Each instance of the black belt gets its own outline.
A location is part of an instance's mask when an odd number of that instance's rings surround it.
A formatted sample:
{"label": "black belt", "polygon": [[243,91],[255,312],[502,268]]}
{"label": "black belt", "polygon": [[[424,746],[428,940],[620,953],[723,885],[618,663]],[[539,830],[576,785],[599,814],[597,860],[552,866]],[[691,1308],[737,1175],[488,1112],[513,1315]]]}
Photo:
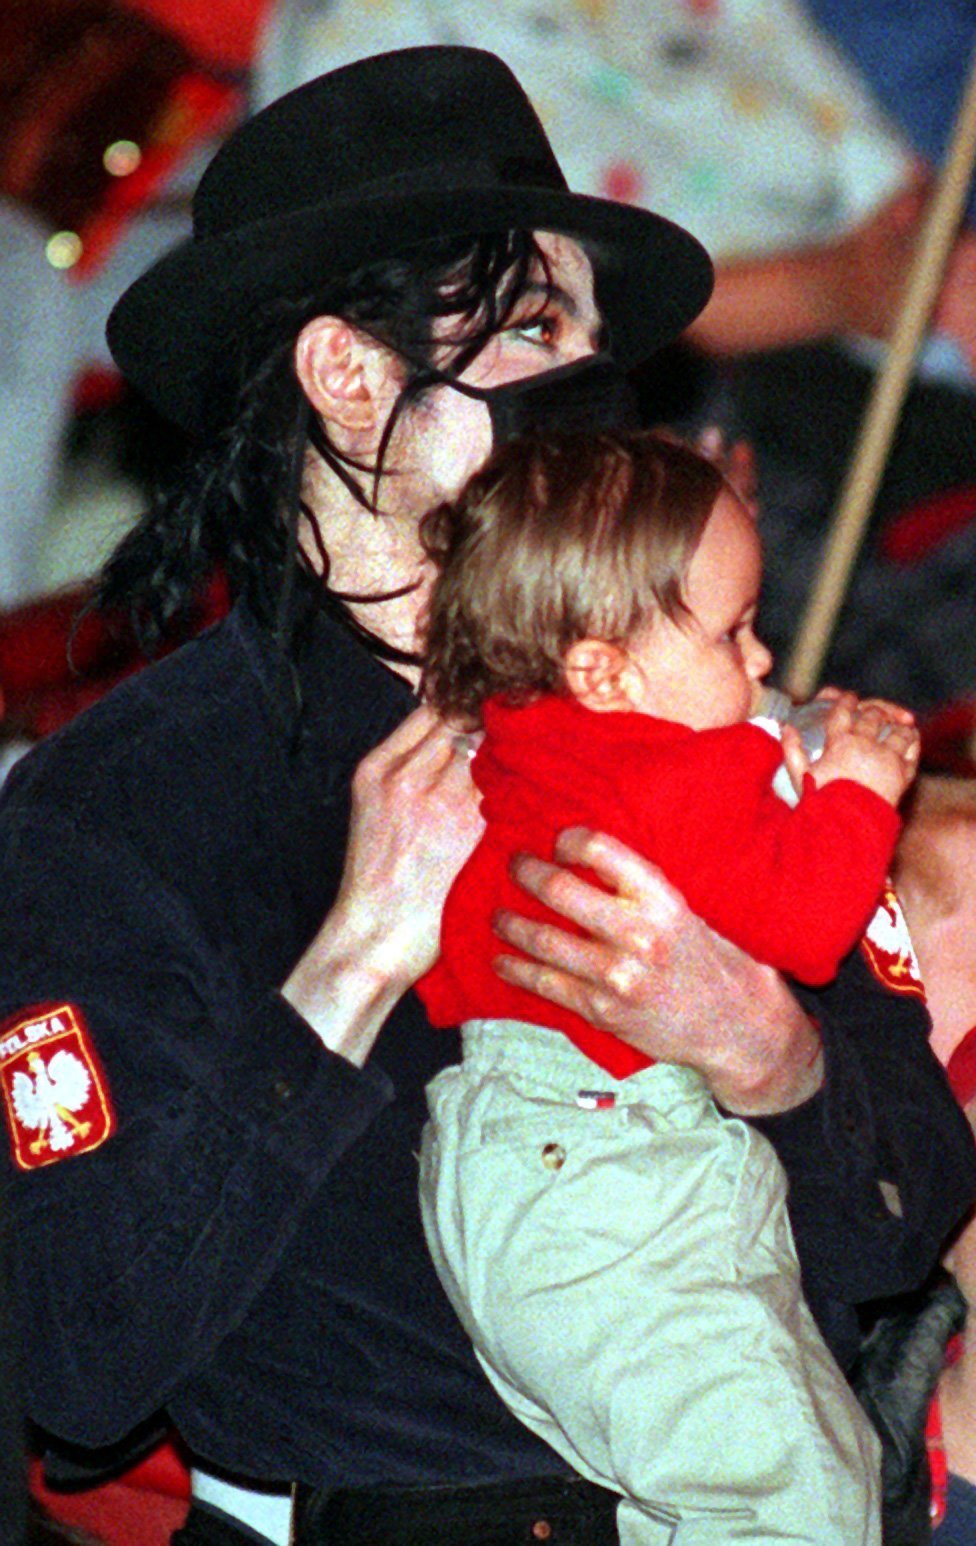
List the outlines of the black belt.
{"label": "black belt", "polygon": [[461,1546],[619,1546],[616,1517],[619,1495],[580,1478],[566,1477],[486,1484],[397,1488],[341,1489],[330,1493],[299,1487],[296,1512],[296,1546]]}

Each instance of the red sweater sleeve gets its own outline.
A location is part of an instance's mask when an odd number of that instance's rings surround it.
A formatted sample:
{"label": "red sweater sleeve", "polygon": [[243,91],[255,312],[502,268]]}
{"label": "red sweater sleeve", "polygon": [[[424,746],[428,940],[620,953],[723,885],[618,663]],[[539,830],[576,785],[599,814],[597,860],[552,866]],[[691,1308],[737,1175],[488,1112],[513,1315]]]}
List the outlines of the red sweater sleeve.
{"label": "red sweater sleeve", "polygon": [[622,1079],[649,1060],[608,1033],[589,1026],[573,1013],[503,981],[493,970],[493,959],[509,950],[492,931],[492,915],[501,907],[575,931],[515,884],[508,870],[513,853],[522,850],[551,858],[556,834],[568,825],[584,824],[618,838],[659,867],[709,925],[757,958],[813,985],[828,981],[864,931],[882,891],[899,826],[897,813],[880,798],[851,781],[838,781],[818,791],[811,783],[795,811],[774,795],[771,782],[782,757],[779,745],[766,731],[748,724],[697,733],[636,715],[605,717],[557,704],[522,711],[524,724],[500,726],[510,737],[501,750],[508,761],[485,765],[485,746],[475,763],[489,826],[448,896],[443,918],[441,958],[416,987],[434,1024],[447,1025],[478,1016],[521,1019],[562,1029],[604,1069]]}
{"label": "red sweater sleeve", "polygon": [[646,801],[632,781],[628,796],[635,819],[634,841],[659,864],[696,912],[716,930],[755,957],[813,986],[832,980],[842,959],[860,939],[881,895],[901,823],[895,810],[882,798],[851,780],[836,780],[818,789],[809,777],[800,803],[792,809],[772,792],[770,781],[780,750],[762,729],[744,724],[727,730],[699,733],[692,742],[677,745],[670,776],[658,762],[655,798]]}

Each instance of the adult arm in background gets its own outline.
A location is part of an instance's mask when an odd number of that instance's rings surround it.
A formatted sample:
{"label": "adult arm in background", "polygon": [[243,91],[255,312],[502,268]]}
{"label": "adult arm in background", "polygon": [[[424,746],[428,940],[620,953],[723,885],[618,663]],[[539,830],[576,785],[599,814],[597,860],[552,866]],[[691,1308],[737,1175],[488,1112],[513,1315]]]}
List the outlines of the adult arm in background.
{"label": "adult arm in background", "polygon": [[[931,190],[929,175],[919,166],[913,179],[867,220],[833,241],[757,257],[717,261],[713,298],[685,335],[693,345],[708,355],[723,358],[815,342],[845,335],[858,335],[879,340],[887,338],[899,313]],[[948,261],[933,318],[936,327],[955,342],[976,375],[976,233],[968,225],[959,233]]]}
{"label": "adult arm in background", "polygon": [[941,1062],[945,1065],[976,1020],[976,780],[930,776],[921,778],[909,799],[907,819],[895,858],[893,877],[909,924],[933,1022],[932,1045]]}
{"label": "adult arm in background", "polygon": [[920,167],[912,178],[899,192],[854,229],[830,241],[750,258],[719,258],[716,264],[715,287],[709,304],[688,330],[687,338],[703,352],[718,356],[733,356],[807,343],[851,333],[883,338],[890,329],[903,294],[929,192],[928,178]]}
{"label": "adult arm in background", "polygon": [[[911,0],[889,0],[852,5],[845,0],[805,0],[809,17],[857,69],[864,85],[902,131],[917,160],[903,188],[864,221],[836,240],[749,260],[718,262],[714,298],[689,335],[703,351],[721,356],[801,344],[844,334],[859,334],[878,339],[887,337],[898,311],[928,199],[956,120],[976,39],[976,7],[971,0],[941,0],[939,5],[920,7]],[[956,342],[976,375],[976,184],[970,191],[966,220],[948,262],[934,318],[937,328]]]}

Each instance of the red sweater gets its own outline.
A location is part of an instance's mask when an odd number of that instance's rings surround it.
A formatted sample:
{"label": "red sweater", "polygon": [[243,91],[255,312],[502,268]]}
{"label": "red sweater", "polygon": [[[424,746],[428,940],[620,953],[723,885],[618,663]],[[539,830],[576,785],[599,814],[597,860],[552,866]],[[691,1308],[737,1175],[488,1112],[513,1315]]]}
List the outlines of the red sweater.
{"label": "red sweater", "polygon": [[487,829],[448,895],[443,915],[440,960],[417,986],[434,1025],[453,1025],[470,1018],[511,1018],[561,1028],[581,1050],[617,1079],[648,1066],[648,1059],[612,1035],[529,992],[504,983],[491,968],[496,956],[512,950],[492,933],[491,918],[501,907],[572,928],[516,886],[507,872],[510,859],[520,851],[552,858],[555,839],[568,826],[581,825],[612,835],[660,866],[697,914],[752,956],[812,985],[828,982],[861,936],[880,897],[900,825],[896,811],[882,798],[851,780],[837,780],[818,790],[810,779],[795,810],[774,795],[770,783],[782,759],[778,741],[758,726],[743,724],[702,732],[637,713],[595,713],[555,695],[516,709],[495,698],[484,707],[485,739],[472,765]]}

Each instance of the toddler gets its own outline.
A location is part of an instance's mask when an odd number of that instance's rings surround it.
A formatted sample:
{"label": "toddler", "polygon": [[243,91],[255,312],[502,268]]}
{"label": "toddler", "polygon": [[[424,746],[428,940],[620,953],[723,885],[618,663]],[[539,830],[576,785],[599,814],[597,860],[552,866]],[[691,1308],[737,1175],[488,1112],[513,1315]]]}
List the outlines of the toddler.
{"label": "toddler", "polygon": [[[455,504],[428,517],[427,536],[440,568],[430,605],[426,691],[442,713],[485,734],[473,764],[487,828],[445,905],[440,960],[418,987],[435,1024],[463,1023],[464,1062],[432,1081],[420,1169],[423,1216],[436,1267],[489,1375],[509,1407],[587,1477],[620,1490],[623,1545],[778,1540],[849,1546],[878,1542],[877,1443],[805,1306],[786,1209],[785,1178],[766,1139],[741,1120],[721,1116],[698,1072],[650,1060],[608,1033],[496,976],[492,915],[501,908],[528,909],[507,868],[519,850],[550,857],[559,831],[581,824],[613,835],[658,864],[708,924],[752,954],[807,984],[826,984],[856,946],[880,899],[899,826],[896,806],[916,771],[920,743],[909,713],[888,705],[834,708],[822,758],[810,768],[794,731],[776,736],[752,722],[772,659],[754,632],[762,560],[754,519],[713,464],[669,439],[637,433],[527,439],[504,446]],[[793,809],[771,789],[784,756],[802,797]]]}

